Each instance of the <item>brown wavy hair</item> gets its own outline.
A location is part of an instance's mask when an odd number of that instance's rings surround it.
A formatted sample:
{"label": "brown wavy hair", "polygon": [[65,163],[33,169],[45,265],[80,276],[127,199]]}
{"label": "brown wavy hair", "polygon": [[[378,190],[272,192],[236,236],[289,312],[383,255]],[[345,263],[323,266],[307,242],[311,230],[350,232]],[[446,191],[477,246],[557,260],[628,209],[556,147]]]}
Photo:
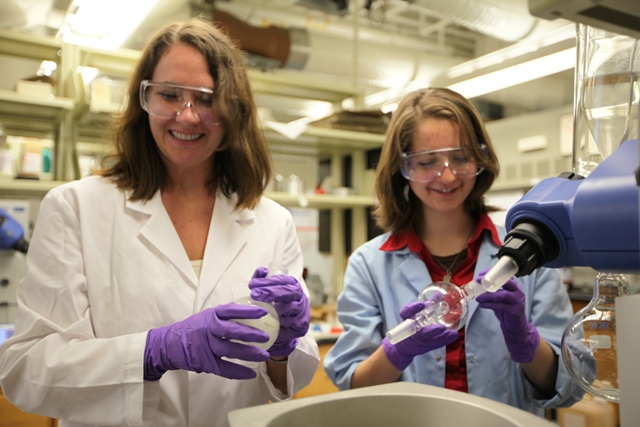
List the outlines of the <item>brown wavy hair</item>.
{"label": "brown wavy hair", "polygon": [[194,18],[183,23],[172,24],[159,31],[146,45],[132,74],[128,86],[128,99],[125,111],[114,119],[114,153],[105,158],[96,174],[111,178],[120,189],[131,190],[130,200],[150,200],[158,190],[165,188],[171,183],[166,168],[151,132],[147,112],[142,109],[139,98],[139,89],[141,81],[150,79],[157,64],[170,47],[178,43],[185,43],[199,50],[206,59],[215,84],[215,106],[225,130],[225,135],[213,159],[213,178],[206,185],[212,193],[219,188],[228,198],[234,191],[237,195],[237,208],[253,208],[259,200],[271,176],[272,168],[266,142],[259,124],[249,79],[240,51],[228,37],[211,22],[200,18]]}
{"label": "brown wavy hair", "polygon": [[[486,168],[477,177],[473,190],[464,202],[464,207],[471,216],[477,219],[481,214],[499,210],[485,204],[484,195],[490,188],[499,172],[499,163],[489,136],[480,115],[471,102],[459,94],[446,88],[428,88],[415,91],[406,95],[400,102],[390,121],[376,171],[375,186],[375,193],[379,201],[373,213],[378,226],[383,230],[399,232],[407,231],[416,226],[416,222],[421,216],[421,202],[410,190],[408,201],[403,194],[408,183],[400,171],[403,160],[402,153],[408,151],[418,125],[428,118],[448,119],[458,125],[461,145],[470,147],[476,162]],[[481,147],[482,143],[488,148],[485,152]]]}

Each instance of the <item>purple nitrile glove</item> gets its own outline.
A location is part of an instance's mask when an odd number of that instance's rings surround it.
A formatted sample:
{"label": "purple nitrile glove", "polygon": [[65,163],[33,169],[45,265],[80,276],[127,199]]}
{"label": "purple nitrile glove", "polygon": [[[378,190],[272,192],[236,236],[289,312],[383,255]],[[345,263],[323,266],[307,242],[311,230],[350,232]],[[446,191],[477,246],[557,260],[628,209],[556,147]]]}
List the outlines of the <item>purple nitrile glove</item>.
{"label": "purple nitrile glove", "polygon": [[148,381],[159,380],[167,370],[186,370],[199,373],[206,372],[232,379],[250,379],[257,376],[253,369],[221,359],[225,357],[256,362],[267,361],[269,354],[258,347],[230,341],[233,339],[248,342],[267,342],[269,338],[266,332],[229,320],[238,318],[257,319],[267,314],[267,310],[261,307],[229,303],[201,311],[180,322],[150,330],[147,337],[144,355],[144,379]]}
{"label": "purple nitrile glove", "polygon": [[[391,344],[385,336],[382,342],[383,349],[388,359],[398,370],[403,371],[412,361],[417,356],[447,345],[455,341],[458,337],[458,331],[447,330],[445,326],[440,324],[424,326],[413,335],[395,344]],[[416,301],[408,304],[400,310],[400,315],[403,320],[409,319],[424,309],[425,303],[421,301]]]}
{"label": "purple nitrile glove", "polygon": [[[527,318],[525,314],[525,296],[523,292],[515,278],[510,278],[500,289],[494,292],[487,292],[479,295],[476,299],[480,307],[493,310],[499,320],[504,338],[512,359],[516,362],[527,363],[532,361],[536,353],[540,340],[540,335],[536,328]],[[476,279],[479,284],[489,268],[481,271]]]}
{"label": "purple nitrile glove", "polygon": [[297,338],[303,337],[307,333],[310,323],[310,306],[309,301],[297,279],[293,276],[281,274],[267,277],[267,268],[259,267],[254,273],[253,277],[248,286],[251,290],[251,298],[260,301],[273,304],[279,316],[280,328],[278,336],[273,345],[267,350],[271,356],[289,356],[294,350],[297,344]]}

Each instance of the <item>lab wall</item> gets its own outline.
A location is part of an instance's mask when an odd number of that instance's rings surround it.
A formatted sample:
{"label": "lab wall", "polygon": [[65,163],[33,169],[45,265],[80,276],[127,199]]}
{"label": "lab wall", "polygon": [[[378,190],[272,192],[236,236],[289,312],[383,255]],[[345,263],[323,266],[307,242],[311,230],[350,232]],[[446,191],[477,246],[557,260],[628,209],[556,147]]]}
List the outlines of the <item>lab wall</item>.
{"label": "lab wall", "polygon": [[499,191],[519,189],[529,189],[543,179],[571,170],[572,162],[571,154],[572,150],[572,125],[573,105],[567,105],[562,107],[489,122],[485,125],[495,147],[501,167],[500,174],[491,191]]}

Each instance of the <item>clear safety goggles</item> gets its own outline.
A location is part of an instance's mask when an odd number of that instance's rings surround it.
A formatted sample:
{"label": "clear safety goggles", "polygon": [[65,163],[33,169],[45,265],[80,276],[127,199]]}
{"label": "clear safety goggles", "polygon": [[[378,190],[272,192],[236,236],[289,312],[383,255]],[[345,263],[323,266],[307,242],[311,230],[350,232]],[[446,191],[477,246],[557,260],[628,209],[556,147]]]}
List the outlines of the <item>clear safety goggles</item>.
{"label": "clear safety goggles", "polygon": [[[401,170],[404,177],[409,180],[419,182],[430,182],[435,180],[442,175],[445,167],[449,167],[453,174],[461,178],[466,178],[479,175],[485,168],[477,162],[470,147],[462,147],[460,148],[447,148],[435,150],[430,150],[408,153],[402,153],[403,159]],[[482,150],[486,152],[486,145],[481,145]]]}
{"label": "clear safety goggles", "polygon": [[204,123],[210,125],[219,125],[220,121],[215,109],[213,89],[202,87],[193,87],[164,83],[154,83],[147,80],[143,80],[140,85],[140,102],[143,109],[151,115],[162,118],[169,119],[178,117],[184,112],[185,108],[190,108],[194,116]]}

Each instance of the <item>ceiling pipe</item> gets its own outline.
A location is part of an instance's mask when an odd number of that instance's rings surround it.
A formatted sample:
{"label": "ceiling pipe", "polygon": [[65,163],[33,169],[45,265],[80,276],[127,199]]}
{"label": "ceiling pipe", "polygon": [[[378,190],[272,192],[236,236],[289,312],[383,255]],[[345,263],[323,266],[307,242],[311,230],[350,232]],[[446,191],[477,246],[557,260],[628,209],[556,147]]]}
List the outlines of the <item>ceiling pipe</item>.
{"label": "ceiling pipe", "polygon": [[[384,43],[378,36],[366,37],[363,30],[355,36],[352,22],[328,17],[323,28],[308,27],[308,16],[298,13],[298,18],[288,15],[277,20],[277,7],[264,8],[256,6],[248,10],[243,2],[220,3],[226,10],[216,7],[212,19],[228,29],[230,35],[238,41],[243,50],[276,60],[281,68],[298,70],[327,79],[365,86],[365,96],[387,89],[395,91],[417,86],[423,87],[452,67],[461,63],[469,58],[433,52],[433,43],[424,40],[424,50],[414,45],[393,44],[394,34],[386,36]],[[525,40],[560,26],[565,22],[547,21],[531,16],[528,11],[527,0],[514,0],[507,2],[500,0],[414,0],[412,4],[396,1],[390,2],[396,10],[406,7],[451,23],[466,27],[478,32],[488,34],[498,39],[513,41]],[[234,12],[255,22],[287,22],[290,27],[252,25],[236,17]],[[357,43],[357,58],[354,62],[355,43]],[[385,101],[375,101],[372,106]]]}
{"label": "ceiling pipe", "polygon": [[[429,79],[439,74],[445,69],[461,62],[462,58],[456,58],[424,52],[398,46],[386,46],[371,41],[347,39],[319,32],[312,32],[304,28],[296,27],[284,28],[275,26],[261,27],[251,25],[224,11],[214,9],[212,15],[214,22],[226,29],[230,37],[236,40],[242,50],[276,60],[281,68],[299,70],[341,80],[346,83],[353,82],[354,76],[357,83],[379,89],[384,88],[401,86],[416,78]],[[354,63],[354,43],[358,43],[358,52],[357,63]]]}
{"label": "ceiling pipe", "polygon": [[508,42],[517,42],[529,37],[535,37],[546,32],[566,25],[567,21],[562,20],[550,21],[538,18],[531,15],[528,9],[528,0],[413,0],[412,5],[419,8],[429,15],[444,20],[448,20],[454,23],[486,35]]}
{"label": "ceiling pipe", "polygon": [[285,66],[291,50],[291,40],[290,33],[287,29],[275,26],[261,27],[252,26],[237,18],[231,14],[217,9],[213,9],[212,14],[213,22],[223,26],[226,30],[228,34],[238,42],[242,50],[277,60],[281,68]]}

